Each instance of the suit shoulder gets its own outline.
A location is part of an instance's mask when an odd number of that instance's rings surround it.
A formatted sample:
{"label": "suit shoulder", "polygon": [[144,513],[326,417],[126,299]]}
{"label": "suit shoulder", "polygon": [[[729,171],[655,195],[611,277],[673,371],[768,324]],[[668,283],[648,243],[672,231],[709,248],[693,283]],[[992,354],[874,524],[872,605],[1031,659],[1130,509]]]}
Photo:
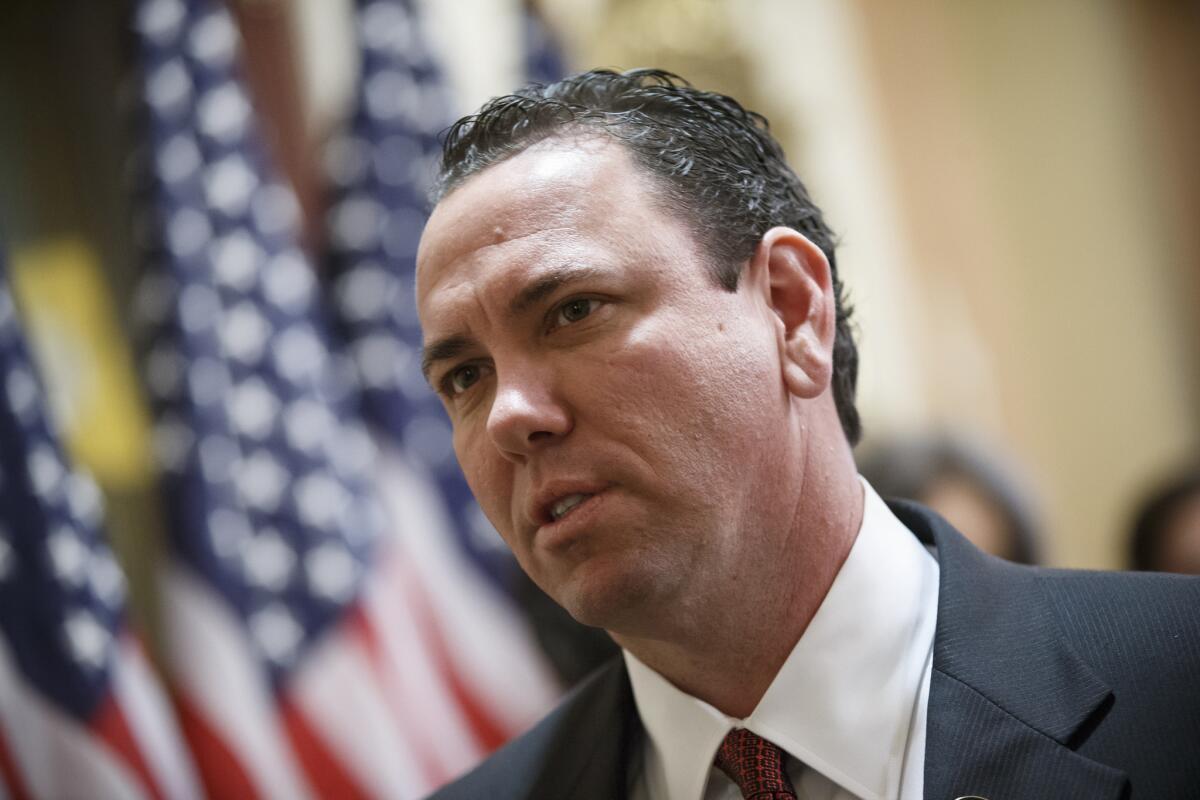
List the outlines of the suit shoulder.
{"label": "suit shoulder", "polygon": [[1056,570],[1038,570],[1039,581],[1050,600],[1064,633],[1080,653],[1112,678],[1123,671],[1154,682],[1184,680],[1200,682],[1200,577],[1147,573]]}

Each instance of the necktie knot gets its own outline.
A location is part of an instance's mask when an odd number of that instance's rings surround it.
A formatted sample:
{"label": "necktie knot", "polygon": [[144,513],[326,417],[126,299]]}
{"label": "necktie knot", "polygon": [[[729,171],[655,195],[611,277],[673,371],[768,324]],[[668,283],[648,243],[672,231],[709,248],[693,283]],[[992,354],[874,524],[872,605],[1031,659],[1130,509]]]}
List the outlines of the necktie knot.
{"label": "necktie knot", "polygon": [[795,790],[784,769],[784,754],[777,745],[745,729],[734,729],[724,738],[713,763],[738,786],[745,800],[796,800]]}

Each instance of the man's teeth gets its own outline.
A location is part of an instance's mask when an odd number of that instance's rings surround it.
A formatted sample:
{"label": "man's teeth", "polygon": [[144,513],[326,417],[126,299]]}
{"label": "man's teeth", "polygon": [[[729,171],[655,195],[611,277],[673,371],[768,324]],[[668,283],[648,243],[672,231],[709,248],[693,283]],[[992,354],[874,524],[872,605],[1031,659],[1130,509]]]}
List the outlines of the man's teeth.
{"label": "man's teeth", "polygon": [[562,518],[575,507],[592,495],[588,494],[576,493],[562,498],[555,502],[551,509],[551,516],[556,521]]}

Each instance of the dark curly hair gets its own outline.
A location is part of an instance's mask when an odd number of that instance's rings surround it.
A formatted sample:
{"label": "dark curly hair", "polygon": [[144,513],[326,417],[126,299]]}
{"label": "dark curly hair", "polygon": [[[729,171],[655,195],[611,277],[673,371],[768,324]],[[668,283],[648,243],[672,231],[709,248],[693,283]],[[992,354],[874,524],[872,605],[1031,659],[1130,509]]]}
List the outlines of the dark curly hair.
{"label": "dark curly hair", "polygon": [[727,96],[697,89],[680,77],[657,68],[623,71],[595,70],[574,75],[549,85],[531,84],[513,94],[491,100],[475,114],[460,119],[446,133],[440,174],[434,192],[435,202],[475,174],[543,140],[573,132],[600,132],[622,143],[644,169],[658,180],[666,206],[690,223],[708,253],[713,277],[725,290],[736,291],[742,268],[767,230],[778,225],[789,226],[804,234],[823,251],[831,266],[837,316],[833,361],[833,392],[841,425],[852,446],[861,437],[861,422],[854,402],[858,359],[850,319],[852,313],[836,268],[834,235],[785,158],[782,148],[769,132],[767,119]]}

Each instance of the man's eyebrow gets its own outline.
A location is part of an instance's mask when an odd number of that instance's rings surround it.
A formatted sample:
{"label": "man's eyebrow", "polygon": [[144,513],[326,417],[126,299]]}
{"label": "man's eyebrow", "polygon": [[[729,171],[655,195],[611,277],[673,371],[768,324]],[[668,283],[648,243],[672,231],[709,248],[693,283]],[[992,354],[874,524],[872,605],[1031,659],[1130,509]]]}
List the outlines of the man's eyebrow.
{"label": "man's eyebrow", "polygon": [[422,357],[421,369],[426,381],[431,382],[430,377],[434,364],[441,361],[452,359],[474,346],[475,342],[471,338],[457,334],[436,341],[424,347]]}
{"label": "man's eyebrow", "polygon": [[593,266],[574,264],[567,264],[547,270],[516,295],[509,304],[509,312],[513,317],[522,314],[533,305],[564,285],[600,275],[603,271]]}

